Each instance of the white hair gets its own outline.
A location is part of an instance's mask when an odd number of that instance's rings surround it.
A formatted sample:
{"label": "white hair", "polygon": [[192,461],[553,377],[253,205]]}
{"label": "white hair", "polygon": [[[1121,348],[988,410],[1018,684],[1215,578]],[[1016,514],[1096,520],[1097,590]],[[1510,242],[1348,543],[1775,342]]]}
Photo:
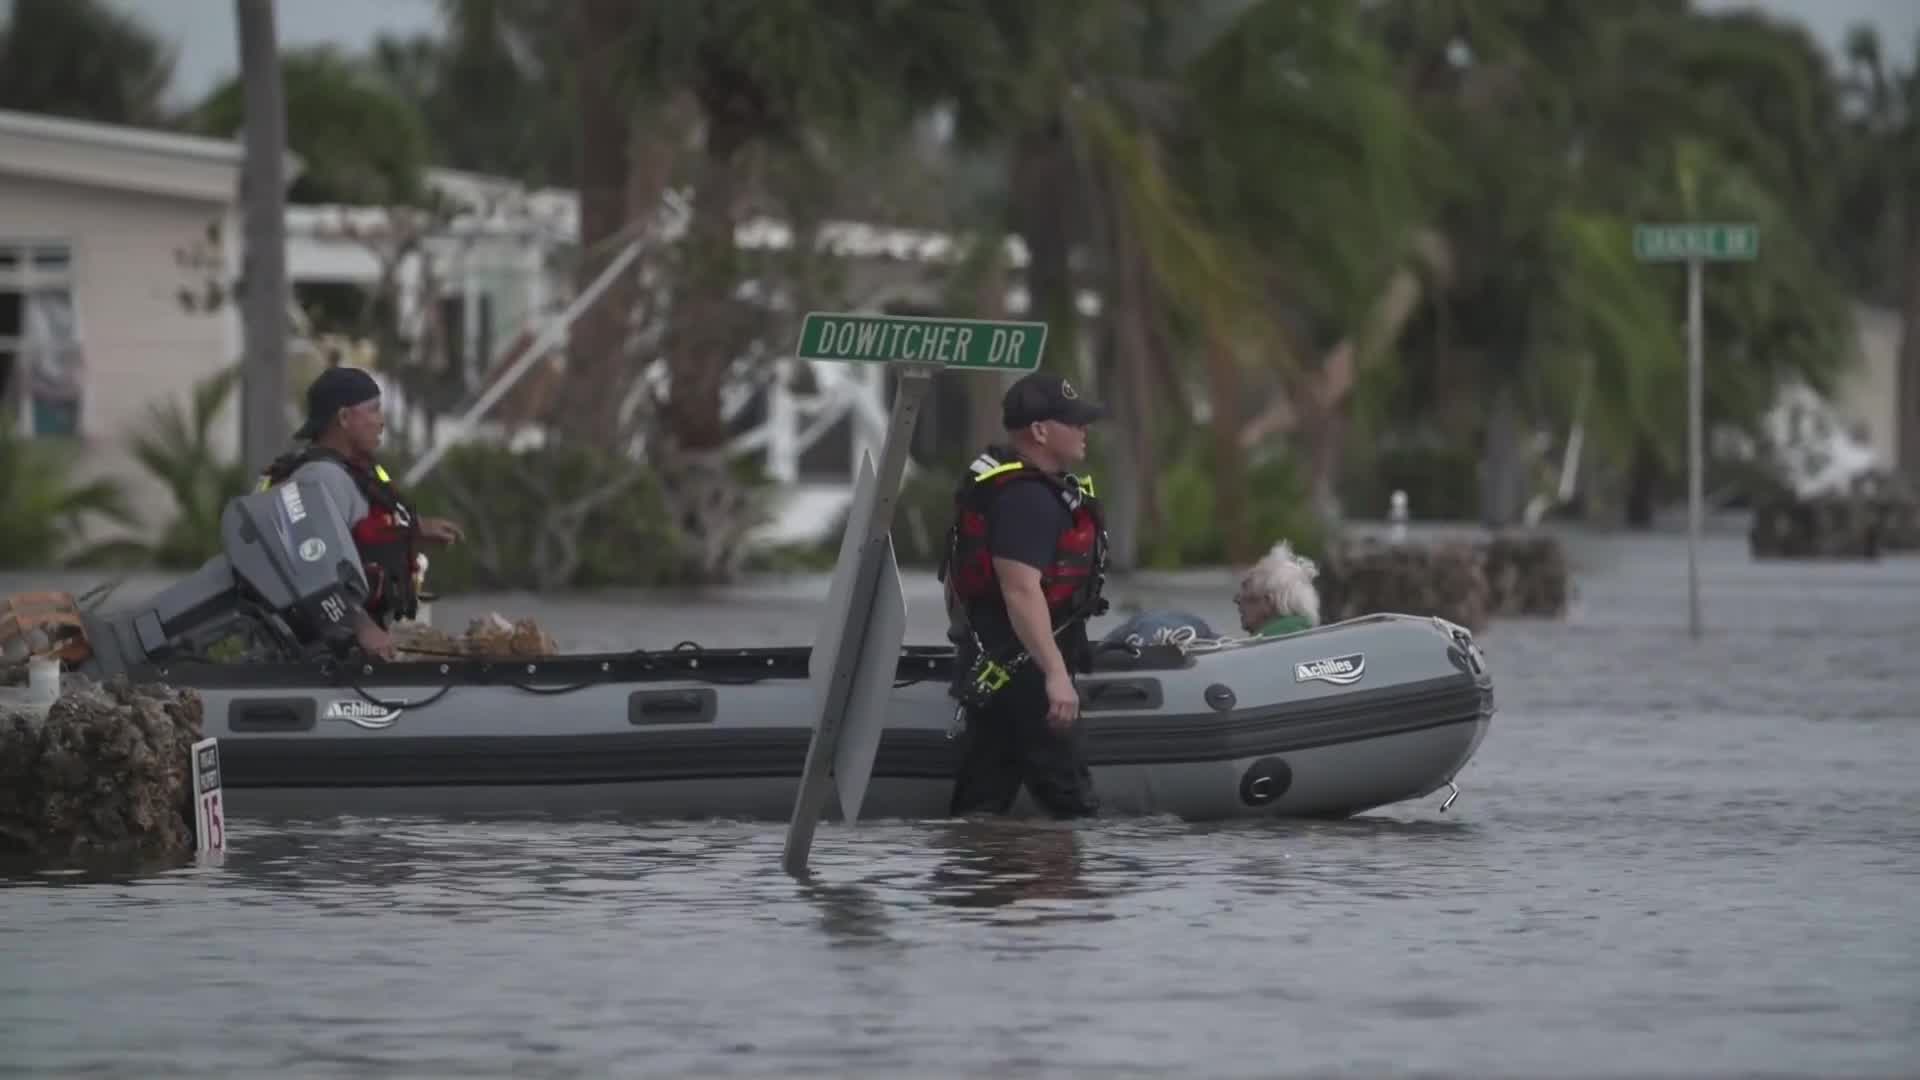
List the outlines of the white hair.
{"label": "white hair", "polygon": [[1271,605],[1273,616],[1304,616],[1316,627],[1320,621],[1320,606],[1318,593],[1313,583],[1318,571],[1313,560],[1292,550],[1288,541],[1282,540],[1242,576],[1242,587],[1248,594],[1262,598]]}

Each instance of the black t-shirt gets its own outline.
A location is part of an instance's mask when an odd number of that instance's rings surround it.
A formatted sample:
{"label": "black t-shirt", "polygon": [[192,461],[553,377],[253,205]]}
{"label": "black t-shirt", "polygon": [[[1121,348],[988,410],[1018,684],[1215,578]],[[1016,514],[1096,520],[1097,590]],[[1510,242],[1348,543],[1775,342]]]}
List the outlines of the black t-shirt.
{"label": "black t-shirt", "polygon": [[1058,539],[1072,524],[1071,514],[1057,492],[1045,484],[1029,481],[1009,484],[999,492],[989,513],[990,524],[989,546],[992,556],[1014,560],[1044,571],[1053,563]]}
{"label": "black t-shirt", "polygon": [[[1053,564],[1059,539],[1073,524],[1072,514],[1058,492],[1046,484],[1028,481],[1007,484],[997,495],[989,512],[989,549],[992,556],[1017,561],[1044,572]],[[1088,639],[1083,618],[1056,637],[1070,667],[1086,670],[1088,666]]]}

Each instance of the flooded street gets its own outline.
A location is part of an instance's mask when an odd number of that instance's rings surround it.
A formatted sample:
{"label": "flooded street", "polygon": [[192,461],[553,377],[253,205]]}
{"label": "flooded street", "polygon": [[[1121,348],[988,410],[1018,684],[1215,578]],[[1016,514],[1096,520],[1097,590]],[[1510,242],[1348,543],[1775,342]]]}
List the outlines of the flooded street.
{"label": "flooded street", "polygon": [[[1564,621],[1502,620],[1482,636],[1501,708],[1448,813],[1434,797],[1343,822],[1194,825],[1162,819],[1051,823],[876,822],[822,825],[808,885],[781,873],[779,824],[370,818],[251,823],[237,799],[225,866],[105,877],[18,873],[0,883],[0,1076],[217,1076],[1002,1075],[1915,1076],[1920,1063],[1920,558],[1833,565],[1751,563],[1742,537],[1711,536],[1704,560],[1706,638],[1687,637],[1684,542],[1656,536],[1577,540],[1578,598]],[[808,643],[816,630],[824,579],[698,594],[474,597],[440,603],[434,621],[455,632],[476,614],[535,615],[571,648]],[[1216,572],[1128,583],[1116,601],[1188,609],[1233,632],[1232,580]],[[944,623],[928,574],[909,579],[910,643],[938,642]]]}

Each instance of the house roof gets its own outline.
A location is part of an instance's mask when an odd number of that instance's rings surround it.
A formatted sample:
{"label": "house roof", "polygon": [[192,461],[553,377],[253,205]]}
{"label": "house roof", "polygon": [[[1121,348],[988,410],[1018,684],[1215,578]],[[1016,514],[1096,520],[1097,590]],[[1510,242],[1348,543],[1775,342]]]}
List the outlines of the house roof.
{"label": "house roof", "polygon": [[[235,198],[244,149],[237,141],[0,109],[0,172],[62,182],[92,185],[140,193],[225,203]],[[289,153],[286,168],[289,182],[300,170],[299,158]]]}

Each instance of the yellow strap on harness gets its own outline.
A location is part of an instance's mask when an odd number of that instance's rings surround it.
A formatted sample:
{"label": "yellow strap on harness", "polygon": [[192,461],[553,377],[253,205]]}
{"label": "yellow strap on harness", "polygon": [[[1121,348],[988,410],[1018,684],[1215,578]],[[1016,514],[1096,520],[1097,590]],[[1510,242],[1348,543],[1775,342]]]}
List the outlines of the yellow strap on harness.
{"label": "yellow strap on harness", "polygon": [[983,472],[975,477],[975,483],[982,482],[1001,474],[1017,470],[1023,467],[1021,463],[1016,461],[999,465]]}
{"label": "yellow strap on harness", "polygon": [[390,483],[391,479],[389,475],[382,465],[375,464],[373,470],[377,478],[384,483]]}

